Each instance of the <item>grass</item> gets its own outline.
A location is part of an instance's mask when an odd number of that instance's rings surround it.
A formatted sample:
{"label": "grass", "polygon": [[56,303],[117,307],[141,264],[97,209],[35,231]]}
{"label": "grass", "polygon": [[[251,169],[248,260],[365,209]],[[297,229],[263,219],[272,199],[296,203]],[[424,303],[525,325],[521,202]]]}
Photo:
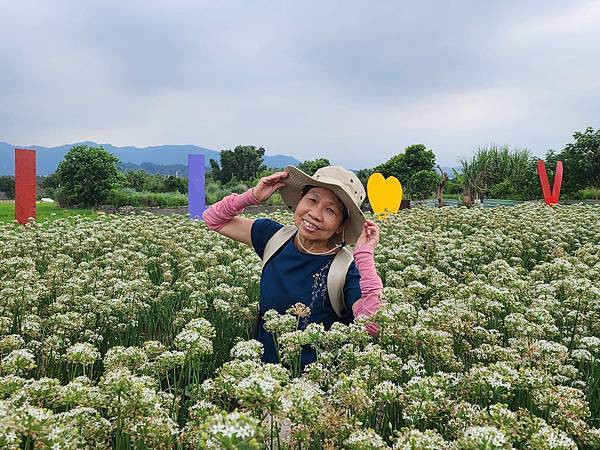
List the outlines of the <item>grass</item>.
{"label": "grass", "polygon": [[[92,209],[73,209],[61,208],[56,205],[51,203],[37,202],[36,207],[37,222],[51,221],[52,220],[78,215],[92,217],[96,217],[97,215]],[[0,223],[14,222],[15,218],[15,205],[14,201],[0,201]]]}
{"label": "grass", "polygon": [[187,206],[188,202],[188,195],[177,192],[162,193],[146,192],[140,192],[130,189],[115,189],[110,191],[107,197],[104,201],[104,204],[119,207],[123,206],[144,207],[153,207],[174,208]]}

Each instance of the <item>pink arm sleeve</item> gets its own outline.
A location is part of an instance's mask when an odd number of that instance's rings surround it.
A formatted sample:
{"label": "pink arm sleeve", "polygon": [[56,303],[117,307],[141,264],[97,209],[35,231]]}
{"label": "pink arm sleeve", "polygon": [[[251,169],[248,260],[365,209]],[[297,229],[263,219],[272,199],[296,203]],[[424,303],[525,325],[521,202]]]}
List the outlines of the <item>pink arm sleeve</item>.
{"label": "pink arm sleeve", "polygon": [[249,190],[242,194],[233,193],[225,197],[218,202],[212,205],[203,212],[203,219],[208,228],[211,230],[219,231],[224,225],[228,223],[236,216],[240,214],[246,206],[260,204],[261,202],[255,198],[252,192],[252,189]]}
{"label": "pink arm sleeve", "polygon": [[[355,318],[361,316],[369,317],[377,312],[382,304],[380,297],[383,288],[383,284],[375,268],[374,255],[374,251],[369,245],[362,245],[355,248],[353,253],[356,266],[360,274],[360,279],[359,283],[362,295],[360,299],[353,304],[352,308]],[[379,330],[376,323],[373,322],[366,325],[368,333],[374,336],[378,334]]]}

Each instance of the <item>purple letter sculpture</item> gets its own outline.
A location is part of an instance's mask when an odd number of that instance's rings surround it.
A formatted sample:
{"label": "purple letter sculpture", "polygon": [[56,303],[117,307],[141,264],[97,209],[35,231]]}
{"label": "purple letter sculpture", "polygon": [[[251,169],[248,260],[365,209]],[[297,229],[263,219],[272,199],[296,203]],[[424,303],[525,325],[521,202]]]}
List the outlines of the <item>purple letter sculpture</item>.
{"label": "purple letter sculpture", "polygon": [[188,154],[188,211],[190,219],[202,219],[202,215],[205,209],[205,174],[204,155],[198,154]]}

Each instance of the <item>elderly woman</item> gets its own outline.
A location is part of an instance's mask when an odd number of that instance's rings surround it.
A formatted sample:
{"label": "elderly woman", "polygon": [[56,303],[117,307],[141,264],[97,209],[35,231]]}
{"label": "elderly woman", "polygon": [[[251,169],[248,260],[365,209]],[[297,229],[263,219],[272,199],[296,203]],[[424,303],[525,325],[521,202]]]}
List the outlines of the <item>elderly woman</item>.
{"label": "elderly woman", "polygon": [[[365,198],[365,190],[356,174],[339,166],[328,166],[317,170],[312,177],[292,166],[287,166],[285,170],[260,179],[256,186],[241,195],[231,194],[209,208],[202,214],[207,228],[253,247],[259,257],[264,258],[266,244],[285,226],[269,219],[247,219],[239,216],[245,207],[262,203],[279,190],[283,201],[294,214],[295,227],[288,229],[290,237],[280,245],[263,266],[260,283],[259,314],[256,338],[263,343],[265,350],[262,361],[276,363],[278,359],[272,335],[264,329],[262,315],[271,308],[283,313],[297,303],[306,304],[308,315],[300,320],[300,329],[304,329],[309,323],[322,323],[327,330],[336,321],[348,323],[358,316],[372,316],[381,306],[382,282],[375,269],[374,251],[379,241],[379,228],[374,222],[366,219],[360,208]],[[338,252],[346,252],[352,261],[347,268],[340,297],[343,299],[341,306],[332,301],[334,293],[328,292],[328,272]],[[316,359],[315,351],[306,347],[301,354],[302,367]],[[377,334],[376,324],[372,323],[366,327],[371,334]],[[350,253],[346,244],[354,244],[354,250]]]}

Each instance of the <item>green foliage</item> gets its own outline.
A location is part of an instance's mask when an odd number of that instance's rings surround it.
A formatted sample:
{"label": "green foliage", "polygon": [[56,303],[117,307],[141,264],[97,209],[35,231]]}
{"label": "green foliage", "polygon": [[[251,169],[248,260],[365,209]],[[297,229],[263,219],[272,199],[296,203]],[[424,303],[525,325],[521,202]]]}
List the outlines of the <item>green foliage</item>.
{"label": "green foliage", "polygon": [[61,206],[79,204],[86,206],[96,206],[102,204],[108,192],[118,184],[122,177],[118,171],[117,166],[118,158],[100,147],[92,147],[85,145],[79,145],[71,148],[60,163],[56,172],[59,178],[61,187]]}
{"label": "green foliage", "polygon": [[177,192],[187,194],[188,190],[188,179],[183,177],[178,177],[171,175],[167,175],[164,180],[164,192]]}
{"label": "green foliage", "polygon": [[359,179],[365,188],[366,190],[369,177],[376,171],[372,168],[368,168],[366,169],[361,169],[356,172],[356,174]]}
{"label": "green foliage", "polygon": [[188,179],[185,177],[178,177],[171,175],[150,174],[144,171],[130,171],[125,173],[125,179],[123,183],[124,187],[127,188],[133,189],[140,192],[178,192],[186,195],[188,188]]}
{"label": "green foliage", "polygon": [[238,146],[233,150],[225,150],[221,151],[220,171],[216,170],[215,163],[211,162],[212,174],[219,174],[219,178],[222,183],[227,183],[234,177],[238,180],[246,181],[255,178],[258,173],[264,169],[263,160],[265,149],[261,147],[257,148],[254,146]]}
{"label": "green foliage", "polygon": [[217,161],[211,158],[209,161],[210,163],[211,170],[209,173],[213,180],[220,180],[221,178],[221,170]]}
{"label": "green foliage", "polygon": [[407,184],[408,190],[412,199],[417,200],[423,200],[431,197],[437,186],[440,181],[440,176],[431,170],[421,170],[412,175]]}
{"label": "green foliage", "polygon": [[462,175],[457,172],[453,168],[453,178],[449,178],[445,186],[444,196],[448,198],[448,195],[457,195],[462,196],[463,189],[462,185],[463,181],[462,179]]}
{"label": "green foliage", "polygon": [[600,200],[600,188],[588,188],[582,189],[571,193],[567,193],[563,196],[561,198],[573,200]]}
{"label": "green foliage", "polygon": [[45,197],[49,197],[54,199],[55,195],[55,191],[60,187],[60,179],[56,172],[52,174],[44,177],[43,177],[40,183],[40,186],[43,191],[45,191]]}
{"label": "green foliage", "polygon": [[176,192],[165,193],[145,192],[140,192],[130,189],[120,189],[116,188],[111,190],[106,196],[104,204],[119,207],[123,206],[146,207],[153,207],[174,208],[187,206],[188,202],[188,197],[184,194]]}
{"label": "green foliage", "polygon": [[[250,182],[242,182],[233,180],[223,185],[221,182],[208,180],[205,186],[205,190],[206,204],[209,205],[213,204],[219,201],[224,197],[234,192],[237,193],[242,193],[248,190],[251,186],[255,186],[259,179],[255,179]],[[269,206],[276,205],[280,206],[284,204],[279,193],[277,192],[265,202],[262,204]],[[273,171],[265,171],[260,174],[261,177],[270,175]]]}
{"label": "green foliage", "polygon": [[488,194],[490,198],[499,199],[514,199],[519,195],[515,189],[510,179],[505,179],[490,187]]}
{"label": "green foliage", "polygon": [[325,158],[321,158],[314,160],[307,160],[301,163],[296,167],[311,176],[319,169],[330,165],[330,161]]}
{"label": "green foliage", "polygon": [[563,182],[562,184],[564,192],[572,192],[591,187],[593,188],[600,187],[600,129],[595,131],[590,126],[583,132],[575,132],[573,136],[576,142],[567,144],[564,149],[557,153],[552,150],[547,153],[546,160],[546,166],[549,176],[553,178],[557,160],[563,160]]}
{"label": "green foliage", "polygon": [[408,184],[411,177],[417,172],[425,170],[432,171],[435,165],[435,155],[432,150],[428,149],[422,144],[414,144],[406,148],[404,153],[396,155],[391,158],[386,162],[372,169],[372,172],[380,172],[385,177],[394,176],[401,182],[403,186]]}
{"label": "green foliage", "polygon": [[0,198],[2,198],[2,193],[4,194],[3,196],[8,199],[14,199],[15,195],[15,180],[14,176],[0,176]]}
{"label": "green foliage", "polygon": [[463,188],[464,195],[472,199],[491,196],[492,189],[498,195],[516,195],[520,193],[522,199],[538,196],[539,185],[536,181],[535,168],[536,160],[527,149],[509,150],[508,146],[499,146],[493,145],[489,147],[479,148],[470,160],[460,160],[462,168],[460,178]]}

